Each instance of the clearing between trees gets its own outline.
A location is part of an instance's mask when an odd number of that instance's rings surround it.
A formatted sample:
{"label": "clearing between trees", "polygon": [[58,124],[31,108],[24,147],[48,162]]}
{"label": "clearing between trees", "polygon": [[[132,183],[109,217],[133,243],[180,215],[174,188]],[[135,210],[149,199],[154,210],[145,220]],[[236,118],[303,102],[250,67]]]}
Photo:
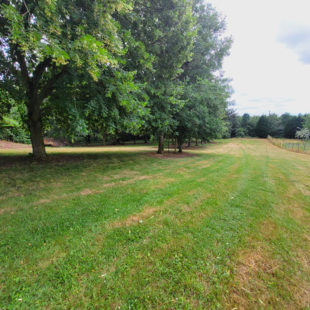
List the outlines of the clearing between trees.
{"label": "clearing between trees", "polygon": [[0,166],[0,309],[7,309],[79,309],[146,309],[310,309],[310,156],[286,151],[270,144],[267,140],[251,139],[234,139],[221,141],[186,152],[196,156],[160,158],[148,155],[156,149],[148,146],[136,146],[93,148],[47,148],[51,161],[44,163],[28,163],[28,149],[0,150],[1,163],[8,161],[12,164]]}

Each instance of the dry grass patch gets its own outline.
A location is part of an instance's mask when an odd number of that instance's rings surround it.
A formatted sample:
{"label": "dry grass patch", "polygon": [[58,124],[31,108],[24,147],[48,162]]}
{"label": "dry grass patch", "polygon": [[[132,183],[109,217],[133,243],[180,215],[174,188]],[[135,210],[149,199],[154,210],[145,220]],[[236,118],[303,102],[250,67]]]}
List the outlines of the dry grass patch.
{"label": "dry grass patch", "polygon": [[271,258],[262,247],[256,247],[258,248],[249,249],[242,251],[239,256],[235,269],[235,273],[234,284],[227,300],[228,309],[258,309],[272,305],[277,304],[277,299],[268,288],[268,283],[265,278],[274,278],[274,273],[279,267],[279,263]]}
{"label": "dry grass patch", "polygon": [[167,177],[163,177],[159,176],[154,179],[159,181],[160,182],[156,184],[151,186],[153,190],[154,189],[159,189],[164,188],[168,185],[173,182],[175,182],[175,179]]}
{"label": "dry grass patch", "polygon": [[0,210],[0,215],[7,213],[15,214],[14,213],[14,211],[17,209],[13,208],[3,208],[1,209]]}
{"label": "dry grass patch", "polygon": [[40,199],[39,202],[38,200],[36,204],[41,205],[39,204],[44,204],[49,203],[53,200],[47,199]]}
{"label": "dry grass patch", "polygon": [[242,148],[243,150],[242,144],[238,143],[240,142],[236,140],[236,141],[231,142],[227,143],[215,144],[215,146],[199,152],[202,152],[200,153],[217,154],[229,154],[233,155],[237,157],[241,157],[243,153],[242,152]]}
{"label": "dry grass patch", "polygon": [[137,181],[142,180],[150,179],[155,176],[139,176],[132,178],[132,179],[121,181],[110,183],[104,184],[104,187],[110,187],[114,186],[121,185],[131,184]]}
{"label": "dry grass patch", "polygon": [[77,192],[65,194],[58,196],[52,196],[51,198],[47,199],[48,198],[41,199],[35,202],[33,205],[39,205],[49,203],[56,200],[59,200],[67,198],[72,198],[78,196],[86,196],[95,194],[99,194],[103,193],[105,188],[108,188],[116,186],[123,185],[131,184],[137,181],[149,179],[152,177],[150,176],[139,176],[128,180],[121,181],[110,183],[103,184],[103,189],[91,189],[87,188],[82,190],[79,192]]}
{"label": "dry grass patch", "polygon": [[209,167],[212,163],[211,164],[210,160],[200,160],[202,161],[198,161],[197,163],[192,164],[192,167]]}
{"label": "dry grass patch", "polygon": [[269,241],[274,239],[278,237],[279,233],[279,229],[277,225],[271,220],[265,220],[261,225],[260,233],[264,236],[264,239],[269,240]]}
{"label": "dry grass patch", "polygon": [[145,208],[142,212],[134,214],[130,216],[125,219],[118,221],[113,222],[109,224],[109,228],[115,228],[126,227],[139,224],[140,223],[142,223],[142,221],[152,217],[154,213],[161,209],[153,207],[151,208]]}
{"label": "dry grass patch", "polygon": [[82,196],[85,196],[97,193],[99,192],[99,193],[102,191],[98,191],[87,189],[82,190],[80,193]]}
{"label": "dry grass patch", "polygon": [[[266,220],[261,224],[260,233],[266,240],[260,241],[250,239],[248,243],[250,247],[240,252],[235,266],[234,278],[234,282],[226,299],[226,304],[228,309],[266,309],[307,309],[310,305],[310,282],[304,279],[309,273],[309,254],[305,248],[301,249],[296,248],[291,255],[296,257],[296,261],[302,266],[297,268],[300,270],[293,275],[287,273],[287,266],[285,261],[280,261],[272,257],[269,248],[271,240],[277,240],[280,233],[280,227],[275,224],[272,220]],[[287,300],[283,299],[279,294],[287,295]],[[274,285],[278,288],[275,290]]]}
{"label": "dry grass patch", "polygon": [[8,193],[10,194],[3,195],[0,197],[0,201],[5,200],[12,198],[22,197],[25,195],[21,193]]}
{"label": "dry grass patch", "polygon": [[285,207],[288,210],[289,214],[299,222],[305,222],[305,221],[309,223],[309,218],[310,218],[308,213],[296,202],[292,202],[290,205]]}
{"label": "dry grass patch", "polygon": [[53,255],[46,258],[40,260],[37,265],[39,269],[45,269],[49,266],[55,262],[59,259],[64,258],[66,255],[66,253],[59,250],[53,254]]}
{"label": "dry grass patch", "polygon": [[[291,180],[295,177],[294,173],[288,177],[278,170],[276,167],[272,166],[272,170],[274,171],[273,184],[275,185],[277,192],[281,194],[280,204],[279,202],[275,207],[275,211],[281,214],[285,213],[286,214],[288,213],[291,217],[295,219],[300,223],[308,222],[310,219],[310,215],[305,209],[306,205],[302,198],[310,194],[310,192],[305,188],[310,185],[308,183],[304,184],[309,180],[304,179]],[[284,189],[280,188],[282,184],[288,184],[288,187]]]}
{"label": "dry grass patch", "polygon": [[308,190],[308,188],[305,184],[297,183],[296,186],[301,193],[306,196],[310,196],[310,190]]}

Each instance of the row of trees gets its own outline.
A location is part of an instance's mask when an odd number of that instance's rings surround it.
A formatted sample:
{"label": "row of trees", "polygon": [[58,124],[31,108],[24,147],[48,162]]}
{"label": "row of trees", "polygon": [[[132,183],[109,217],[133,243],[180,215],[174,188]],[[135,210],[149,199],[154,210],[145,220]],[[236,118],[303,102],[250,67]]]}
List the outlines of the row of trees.
{"label": "row of trees", "polygon": [[155,136],[158,140],[158,152],[163,153],[164,137],[173,137],[177,139],[180,152],[185,139],[198,138],[206,140],[220,136],[227,130],[226,111],[230,90],[228,82],[221,73],[222,61],[229,51],[232,39],[224,36],[225,22],[210,5],[205,5],[203,0],[116,0],[112,1],[74,0],[2,0],[1,4],[0,23],[0,127],[7,128],[14,125],[29,131],[35,159],[44,159],[46,155],[43,138],[47,134],[57,137],[64,137],[73,141],[81,137],[91,136],[100,139],[110,136],[116,137],[125,133],[143,136]]}
{"label": "row of trees", "polygon": [[228,120],[229,124],[229,137],[243,137],[247,136],[265,138],[269,135],[275,137],[295,138],[298,131],[302,129],[306,129],[310,130],[310,114],[300,115],[302,114],[297,115],[297,116],[286,113],[279,116],[275,114],[264,115],[260,116],[251,116],[247,113],[240,116],[233,110],[228,110],[227,115]]}

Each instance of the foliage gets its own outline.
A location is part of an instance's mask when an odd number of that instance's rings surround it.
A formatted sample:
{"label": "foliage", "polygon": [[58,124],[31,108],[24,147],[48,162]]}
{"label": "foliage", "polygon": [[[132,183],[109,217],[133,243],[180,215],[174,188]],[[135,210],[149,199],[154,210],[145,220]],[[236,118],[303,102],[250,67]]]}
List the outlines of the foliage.
{"label": "foliage", "polygon": [[[96,137],[102,141],[108,136],[115,136],[121,133],[130,133],[137,134],[143,123],[143,118],[147,112],[145,106],[147,102],[147,97],[143,91],[143,87],[133,81],[135,74],[134,72],[127,72],[119,68],[116,70],[112,68],[106,70],[97,81],[81,76],[70,75],[71,79],[66,78],[67,87],[62,93],[55,93],[48,99],[54,103],[48,105],[43,110],[46,121],[45,125],[48,135],[61,137],[74,142],[89,136]],[[60,79],[59,84],[64,83]],[[62,124],[61,128],[58,124]]]}
{"label": "foliage", "polygon": [[[147,106],[150,112],[149,116],[146,119],[146,127],[150,134],[159,137],[166,135],[172,131],[176,124],[173,116],[185,102],[181,98],[183,87],[176,78],[181,74],[183,64],[191,59],[193,44],[195,35],[191,1],[184,0],[134,1],[133,11],[134,17],[129,25],[133,35],[137,41],[141,41],[145,47],[145,51],[153,57],[152,67],[143,69],[144,74],[141,78],[141,82],[146,83],[146,91],[149,101]],[[163,152],[162,137],[159,143],[159,152]]]}
{"label": "foliage", "polygon": [[18,105],[8,92],[3,89],[0,89],[0,140],[6,140],[23,143],[29,143],[30,141],[29,133],[27,129],[24,125],[23,119],[25,115],[25,109],[21,106]]}
{"label": "foliage", "polygon": [[303,124],[303,119],[301,115],[297,116],[292,116],[288,119],[284,128],[284,137],[289,138],[295,138],[297,130],[301,129]]}
{"label": "foliage", "polygon": [[226,114],[229,137],[237,137],[237,132],[241,125],[241,120],[240,118],[234,109],[227,109]]}
{"label": "foliage", "polygon": [[41,159],[46,156],[43,141],[43,135],[69,140],[73,142],[94,137],[99,140],[114,139],[127,134],[160,137],[159,151],[163,151],[163,136],[182,136],[182,140],[193,137],[208,140],[220,136],[226,131],[225,110],[230,92],[229,83],[220,71],[224,57],[228,55],[232,39],[224,36],[225,22],[211,5],[205,5],[202,0],[184,0],[136,1],[118,0],[112,2],[83,0],[77,2],[72,0],[44,1],[37,2],[29,1],[5,0],[1,6],[0,41],[1,49],[2,97],[7,95],[26,111],[20,119],[30,132],[34,156]]}
{"label": "foliage", "polygon": [[306,140],[310,139],[310,130],[308,128],[304,128],[299,130],[296,132],[296,138],[304,140]]}
{"label": "foliage", "polygon": [[82,73],[86,72],[90,75],[86,80],[98,80],[105,69],[118,67],[119,62],[118,58],[127,52],[121,38],[117,21],[113,17],[114,13],[124,13],[130,10],[130,3],[125,0],[118,0],[108,3],[103,0],[96,1],[84,0],[79,1],[67,0],[52,1],[46,0],[37,2],[29,1],[6,0],[1,3],[0,28],[1,39],[0,41],[2,66],[4,70],[3,77],[6,81],[10,81],[22,96],[24,100],[16,101],[26,105],[28,112],[28,123],[35,157],[42,158],[46,157],[43,140],[42,105],[53,105],[52,101],[47,99],[56,91],[61,93],[64,89],[62,84],[59,88],[59,80],[67,76],[72,72]]}
{"label": "foliage", "polygon": [[270,114],[267,116],[269,125],[268,134],[272,136],[273,137],[279,137],[283,136],[284,130],[284,126],[281,121],[281,117],[280,119],[276,114]]}
{"label": "foliage", "polygon": [[214,9],[209,5],[204,5],[203,1],[194,1],[193,10],[196,21],[195,26],[197,33],[194,43],[192,59],[184,63],[182,67],[183,71],[179,78],[183,85],[183,99],[185,103],[183,107],[175,114],[174,118],[176,125],[174,136],[178,138],[179,151],[181,152],[184,140],[194,138],[199,139],[208,140],[222,136],[225,130],[225,111],[230,91],[227,80],[215,75],[221,69],[223,58],[228,54],[231,43],[231,39],[226,37],[222,39],[222,35],[225,29],[225,24]]}
{"label": "foliage", "polygon": [[309,114],[296,116],[286,113],[280,116],[273,114],[258,116],[251,116],[246,113],[241,117],[237,114],[234,110],[228,109],[226,113],[227,113],[228,124],[230,135],[229,137],[242,137],[246,136],[257,137],[261,137],[265,138],[269,135],[273,137],[277,137],[279,138],[283,137],[288,138],[295,138],[296,132],[302,128],[306,128],[307,121],[309,117]]}
{"label": "foliage", "polygon": [[256,126],[255,130],[256,134],[259,138],[267,138],[268,134],[270,130],[270,124],[268,119],[266,115],[262,115],[259,119]]}
{"label": "foliage", "polygon": [[246,136],[250,134],[251,127],[250,129],[250,120],[251,118],[249,114],[245,113],[245,115],[244,113],[241,119],[241,125],[240,123],[242,130],[243,128],[243,132],[245,136]]}
{"label": "foliage", "polygon": [[310,114],[306,114],[304,117],[303,124],[303,128],[306,128],[310,130]]}

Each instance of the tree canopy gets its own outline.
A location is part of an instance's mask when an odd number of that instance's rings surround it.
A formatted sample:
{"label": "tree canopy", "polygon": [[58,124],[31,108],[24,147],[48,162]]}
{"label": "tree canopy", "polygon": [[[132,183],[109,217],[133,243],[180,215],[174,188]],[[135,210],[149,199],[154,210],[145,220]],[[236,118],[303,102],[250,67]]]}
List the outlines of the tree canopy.
{"label": "tree canopy", "polygon": [[202,0],[161,0],[157,1],[134,0],[96,1],[50,0],[34,1],[5,0],[1,2],[0,25],[1,123],[9,123],[10,115],[18,122],[14,124],[30,137],[35,158],[42,159],[46,157],[43,137],[47,135],[61,136],[72,142],[82,137],[95,136],[101,139],[127,134],[153,136],[159,140],[158,152],[163,152],[163,136],[178,137],[180,141],[186,138],[198,138],[207,140],[221,135],[226,128],[225,111],[230,91],[228,82],[221,73],[223,58],[228,55],[232,40],[224,35],[225,23],[211,5],[205,5]]}

